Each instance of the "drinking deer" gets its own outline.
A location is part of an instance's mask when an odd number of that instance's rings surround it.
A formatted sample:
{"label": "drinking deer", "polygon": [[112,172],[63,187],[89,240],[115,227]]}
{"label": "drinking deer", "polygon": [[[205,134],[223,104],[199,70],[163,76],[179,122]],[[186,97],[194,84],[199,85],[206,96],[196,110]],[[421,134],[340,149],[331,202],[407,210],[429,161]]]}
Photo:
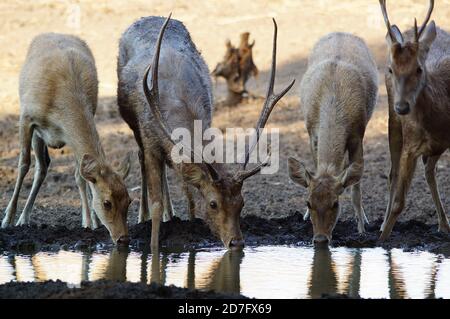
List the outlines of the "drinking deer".
{"label": "drinking deer", "polygon": [[[199,190],[202,200],[206,207],[205,219],[211,230],[217,234],[227,248],[240,248],[244,245],[240,225],[240,213],[244,205],[244,200],[241,192],[244,181],[259,172],[266,162],[261,163],[252,169],[246,170],[247,160],[240,171],[233,174],[228,164],[203,162],[199,163],[175,162],[172,157],[172,148],[176,145],[171,136],[172,129],[185,128],[192,132],[194,127],[194,120],[202,120],[203,130],[210,126],[213,109],[213,99],[208,68],[191,39],[188,31],[180,21],[170,20],[170,16],[165,20],[160,17],[148,17],[140,19],[129,27],[120,40],[120,49],[118,65],[118,102],[122,116],[133,131],[140,150],[140,158],[142,182],[141,205],[139,215],[140,222],[148,219],[147,192],[150,194],[152,219],[151,248],[157,248],[159,244],[159,229],[163,210],[170,216],[172,209],[166,177],[166,165],[172,168],[182,178],[188,198],[190,218],[195,217],[195,208],[191,190],[192,186]],[[276,104],[292,87],[293,83],[278,95],[273,94],[275,75],[276,42],[277,30],[275,22],[275,29],[271,77],[267,97],[256,128],[264,127],[272,110]],[[163,35],[165,39],[162,47]]]}
{"label": "drinking deer", "polygon": [[[48,148],[62,148],[66,144],[73,149],[76,161],[76,169],[75,176],[81,198],[83,227],[97,228],[97,216],[108,230],[114,243],[128,243],[127,216],[128,207],[131,201],[123,179],[129,171],[129,156],[122,164],[119,172],[115,172],[106,159],[94,122],[94,115],[97,107],[98,81],[94,58],[86,43],[77,37],[61,34],[47,33],[37,36],[31,43],[26,60],[21,72],[19,88],[21,109],[19,127],[20,149],[18,175],[13,195],[6,209],[2,225],[2,229],[12,224],[16,213],[21,186],[30,166],[30,152],[32,147],[35,154],[35,170],[33,184],[25,206],[17,224],[22,225],[28,224],[35,199],[46,176],[50,162]],[[90,210],[87,195],[87,184],[92,194],[92,210]]]}
{"label": "drinking deer", "polygon": [[381,8],[388,31],[386,38],[389,52],[388,67],[385,74],[389,108],[389,146],[391,158],[391,168],[389,176],[389,200],[384,221],[381,228],[382,233],[380,239],[385,241],[391,234],[394,224],[404,208],[407,194],[409,190],[416,166],[417,160],[421,155],[425,168],[425,175],[437,211],[439,226],[439,231],[448,233],[450,228],[446,214],[441,201],[435,175],[436,171],[436,165],[440,157],[450,146],[450,77],[450,34],[437,27],[434,21],[428,24],[434,8],[434,1],[430,0],[428,14],[423,24],[418,28],[416,19],[413,29],[404,33],[395,25],[391,26],[387,12],[385,0],[380,0]]}
{"label": "drinking deer", "polygon": [[315,173],[308,171],[304,165],[292,157],[288,159],[289,174],[291,179],[308,190],[307,201],[308,210],[313,226],[315,244],[331,242],[332,233],[340,213],[339,197],[347,187],[352,186],[352,201],[360,234],[365,231],[364,225],[367,221],[361,200],[361,179],[364,167],[363,148],[363,140],[366,127],[376,105],[378,88],[378,76],[376,64],[367,46],[361,38],[345,33],[332,33],[322,38],[315,46],[308,62],[308,68],[301,82],[300,95],[301,103],[310,140],[310,144],[316,171]]}

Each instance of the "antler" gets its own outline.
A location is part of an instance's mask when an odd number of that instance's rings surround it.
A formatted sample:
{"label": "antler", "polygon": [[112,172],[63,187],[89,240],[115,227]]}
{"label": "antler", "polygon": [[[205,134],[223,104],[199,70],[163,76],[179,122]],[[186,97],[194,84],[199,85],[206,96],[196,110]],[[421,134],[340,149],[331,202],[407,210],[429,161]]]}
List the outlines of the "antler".
{"label": "antler", "polygon": [[[170,132],[164,120],[160,110],[160,104],[158,82],[158,77],[159,61],[162,39],[166,28],[171,18],[171,13],[164,23],[161,29],[158,37],[152,62],[146,69],[143,80],[143,90],[151,110],[162,133],[159,137],[163,144],[163,147],[167,155],[172,162],[171,151],[175,143],[172,139]],[[218,173],[210,163],[202,163],[207,169],[214,181],[220,180],[220,177]],[[184,145],[185,149],[189,150],[191,154],[191,158],[196,158],[193,150]],[[150,70],[152,70],[150,80],[149,77]]]}
{"label": "antler", "polygon": [[387,11],[386,4],[386,0],[379,0],[379,1],[384,19],[386,26],[388,30],[388,33],[390,37],[393,42],[398,42],[392,30],[391,23],[390,23]]}
{"label": "antler", "polygon": [[256,140],[253,144],[247,151],[245,155],[245,161],[243,165],[243,170],[237,173],[235,176],[236,181],[241,182],[250,177],[258,173],[263,167],[268,165],[268,160],[259,165],[254,169],[250,171],[245,171],[247,165],[249,160],[250,155],[257,144],[258,144],[260,136],[260,131],[264,128],[271,113],[273,109],[280,99],[291,89],[295,82],[295,78],[280,94],[274,94],[274,85],[276,73],[276,63],[277,41],[277,24],[275,20],[276,19],[272,19],[274,24],[274,34],[273,41],[272,62],[270,79],[266,97],[263,108],[256,126]]}
{"label": "antler", "polygon": [[402,33],[399,28],[395,25],[391,25],[388,16],[386,6],[386,0],[379,0],[384,19],[386,26],[387,27],[389,36],[392,42],[392,44],[400,43],[400,44],[404,42],[403,36]]}
{"label": "antler", "polygon": [[271,151],[269,149],[268,155],[265,161],[258,165],[254,168],[250,170],[242,170],[237,172],[233,178],[236,182],[241,183],[250,177],[254,176],[255,175],[260,172],[262,168],[268,166],[270,162]]}
{"label": "antler", "polygon": [[430,0],[429,7],[425,20],[421,26],[419,30],[417,27],[417,19],[415,19],[415,28],[414,26],[415,32],[415,37],[416,43],[418,43],[420,38],[426,27],[431,17],[431,15],[434,9],[434,0]]}

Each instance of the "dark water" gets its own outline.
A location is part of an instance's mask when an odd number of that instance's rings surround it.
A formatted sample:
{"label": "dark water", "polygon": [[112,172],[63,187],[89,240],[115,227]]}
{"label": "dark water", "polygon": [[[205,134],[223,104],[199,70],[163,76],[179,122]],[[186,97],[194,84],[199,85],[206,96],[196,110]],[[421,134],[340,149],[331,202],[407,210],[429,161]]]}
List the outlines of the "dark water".
{"label": "dark water", "polygon": [[175,252],[163,252],[153,255],[140,252],[119,251],[86,253],[65,251],[54,253],[39,253],[32,255],[0,255],[0,284],[11,281],[31,281],[61,280],[67,282],[69,286],[78,286],[83,279],[91,281],[102,279],[136,282],[157,282],[162,284],[201,289],[212,289],[219,292],[240,293],[249,297],[264,298],[316,298],[324,294],[346,294],[353,297],[372,298],[425,298],[429,297],[450,298],[450,259],[427,252],[405,252],[395,249],[389,252],[381,248],[367,249],[349,249],[345,248],[317,249],[309,247],[274,247],[247,248],[242,252],[229,252],[222,250],[205,250],[179,253]]}

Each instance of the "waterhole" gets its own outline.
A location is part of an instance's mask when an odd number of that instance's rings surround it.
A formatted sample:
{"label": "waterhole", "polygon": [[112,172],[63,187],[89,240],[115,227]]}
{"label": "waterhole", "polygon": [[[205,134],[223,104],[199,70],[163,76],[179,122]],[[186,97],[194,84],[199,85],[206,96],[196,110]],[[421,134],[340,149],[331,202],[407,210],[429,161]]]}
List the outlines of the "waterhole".
{"label": "waterhole", "polygon": [[108,280],[151,283],[156,282],[162,284],[242,295],[258,298],[317,298],[326,295],[344,294],[351,297],[372,298],[450,298],[450,258],[422,251],[406,252],[399,249],[387,250],[381,248],[361,249],[338,248],[324,249],[316,249],[309,247],[266,246],[268,247],[247,248],[242,252],[232,252],[216,249],[185,252],[166,251],[155,254],[117,249],[101,252],[86,252],[62,251],[49,253],[43,252],[32,254],[0,254],[0,285],[11,281],[26,282],[40,282],[50,280],[60,280],[66,282],[69,287],[78,287],[82,281]]}

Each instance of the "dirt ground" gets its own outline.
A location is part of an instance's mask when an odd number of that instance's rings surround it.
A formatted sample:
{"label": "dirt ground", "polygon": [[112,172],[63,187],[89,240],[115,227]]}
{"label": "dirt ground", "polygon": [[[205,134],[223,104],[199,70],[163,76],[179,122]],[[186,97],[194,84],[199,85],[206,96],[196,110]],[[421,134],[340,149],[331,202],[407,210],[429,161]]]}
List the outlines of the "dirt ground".
{"label": "dirt ground", "polygon": [[[377,1],[349,0],[343,1],[319,0],[203,1],[199,0],[107,1],[43,1],[8,0],[0,2],[0,74],[2,81],[0,92],[0,212],[4,211],[12,194],[17,171],[18,149],[18,75],[30,42],[37,34],[50,31],[76,34],[85,39],[92,49],[95,56],[100,79],[100,99],[96,122],[106,154],[117,165],[129,150],[138,150],[132,134],[119,115],[115,96],[117,79],[116,68],[118,40],[122,32],[134,21],[142,16],[173,14],[173,18],[184,22],[211,70],[223,57],[227,37],[236,43],[241,32],[249,31],[255,41],[254,60],[261,72],[258,78],[250,80],[248,87],[251,92],[261,96],[265,94],[271,56],[272,23],[270,17],[276,17],[279,27],[277,89],[286,86],[293,77],[298,81],[286,98],[282,100],[272,114],[268,127],[280,128],[281,166],[277,175],[257,176],[249,180],[244,187],[245,206],[243,214],[242,228],[248,244],[295,244],[309,241],[311,237],[311,225],[302,221],[301,214],[305,210],[304,190],[289,182],[286,161],[289,156],[295,156],[312,166],[307,133],[300,111],[298,85],[305,70],[308,55],[313,45],[321,36],[334,31],[351,32],[364,38],[375,56],[380,74],[379,99],[377,108],[368,127],[364,144],[366,168],[362,183],[365,210],[371,224],[367,235],[360,237],[357,232],[348,194],[342,196],[343,214],[335,232],[334,244],[355,247],[371,247],[377,244],[378,229],[386,207],[389,160],[387,137],[387,104],[384,76],[386,51],[384,38],[385,29]],[[0,250],[31,249],[94,248],[110,241],[104,228],[94,231],[81,229],[81,212],[77,188],[75,184],[73,154],[69,148],[51,151],[52,162],[50,170],[37,199],[32,217],[33,226],[0,231]],[[386,247],[422,248],[445,253],[449,251],[449,236],[436,233],[437,216],[420,163],[407,202],[407,206]],[[190,223],[176,219],[162,227],[162,245],[182,245],[189,247],[216,245],[217,241],[202,222]],[[215,111],[213,125],[221,129],[232,127],[254,127],[263,101],[256,100],[233,108],[220,108]],[[131,226],[132,246],[139,248],[150,236],[150,223],[136,225],[139,202],[140,173],[136,153],[132,168],[126,183],[134,200],[130,207],[129,222]],[[415,16],[422,22],[429,1],[419,0],[398,0],[389,2],[391,20],[403,29],[411,27]],[[438,164],[438,179],[444,207],[450,207],[449,154],[446,153]],[[177,215],[183,219],[186,215],[186,201],[178,185],[178,179],[170,172],[170,187]],[[437,1],[433,17],[438,25],[445,28],[450,18],[450,0]],[[19,215],[31,187],[33,172],[32,168],[25,181],[19,205]],[[220,80],[214,83],[214,94],[217,103],[225,99],[226,85]]]}
{"label": "dirt ground", "polygon": [[68,288],[66,283],[59,281],[50,281],[39,283],[24,283],[12,282],[4,285],[0,285],[0,297],[3,299],[226,299],[241,299],[245,297],[239,295],[214,293],[214,291],[205,291],[193,290],[171,286],[163,286],[153,283],[149,285],[141,283],[121,283],[110,281],[102,280],[94,282],[83,282],[79,288]]}

